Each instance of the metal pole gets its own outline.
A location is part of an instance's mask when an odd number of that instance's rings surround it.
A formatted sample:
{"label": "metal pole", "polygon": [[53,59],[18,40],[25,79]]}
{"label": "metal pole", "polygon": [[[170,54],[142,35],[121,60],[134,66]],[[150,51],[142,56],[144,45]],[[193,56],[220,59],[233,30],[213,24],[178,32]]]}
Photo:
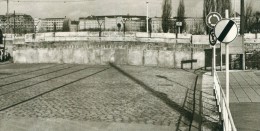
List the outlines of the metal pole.
{"label": "metal pole", "polygon": [[220,41],[220,71],[222,71],[222,67],[223,65],[222,60],[223,62],[222,51],[222,43]]}
{"label": "metal pole", "polygon": [[149,32],[148,27],[149,29],[148,25],[148,21],[149,17],[148,19],[149,15],[149,5],[148,7],[149,3],[150,2],[146,2],[147,6],[147,13],[146,24],[147,34]]}
{"label": "metal pole", "polygon": [[212,55],[212,59],[213,57],[212,62],[212,76],[215,78],[216,62],[216,49],[215,44],[212,49],[213,50]]}
{"label": "metal pole", "polygon": [[7,14],[9,14],[9,0],[7,0]]}
{"label": "metal pole", "polygon": [[234,0],[234,20],[236,20],[236,0]]}
{"label": "metal pole", "polygon": [[14,12],[14,37],[16,32],[16,31],[15,18],[15,10]]}
{"label": "metal pole", "polygon": [[[8,18],[9,12],[9,0],[7,0],[7,11],[6,15],[7,21],[6,19],[8,27],[9,29],[9,16]],[[7,30],[7,32],[8,32],[8,31]]]}
{"label": "metal pole", "polygon": [[5,61],[5,54],[6,50],[5,52],[6,42],[6,36],[2,37],[4,38],[4,43],[3,56],[3,61]]}
{"label": "metal pole", "polygon": [[[241,0],[241,14],[240,19],[241,17],[240,26],[240,35],[242,36],[242,40],[243,50],[245,46],[244,45],[244,32],[245,26],[244,28],[245,22],[245,17],[244,12],[245,14],[244,5],[244,0]],[[241,69],[245,70],[245,55],[246,55],[244,51],[243,56],[243,61],[242,59],[243,63],[242,61],[243,65],[242,64],[243,68]]]}
{"label": "metal pole", "polygon": [[[226,56],[226,99],[227,109],[229,109],[229,44],[227,43],[225,44]],[[225,126],[228,131],[229,131],[229,130],[231,126],[229,123],[229,121],[225,122],[228,124]],[[225,13],[225,15],[228,20],[229,17],[229,12],[226,8]],[[226,116],[225,120],[229,120],[228,115],[229,114],[226,114],[225,118]]]}
{"label": "metal pole", "polygon": [[244,0],[241,0],[241,9],[240,13],[241,11],[240,22],[240,35],[242,35],[243,37],[244,33],[244,26],[245,22],[244,13],[245,13],[244,8]]}
{"label": "metal pole", "polygon": [[[227,44],[225,44],[226,56],[226,97],[227,101],[226,99],[227,104],[227,108],[229,108],[229,45]],[[225,10],[225,14],[226,18],[229,18],[228,12],[229,14],[228,10]]]}

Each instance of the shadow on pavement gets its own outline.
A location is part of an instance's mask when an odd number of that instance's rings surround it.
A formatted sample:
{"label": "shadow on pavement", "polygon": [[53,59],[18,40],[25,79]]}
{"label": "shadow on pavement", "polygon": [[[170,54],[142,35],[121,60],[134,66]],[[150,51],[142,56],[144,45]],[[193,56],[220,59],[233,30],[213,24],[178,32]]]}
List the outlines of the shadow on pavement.
{"label": "shadow on pavement", "polygon": [[[194,121],[197,123],[201,123],[201,120],[208,120],[205,118],[201,115],[196,113],[194,109],[192,110],[194,111],[190,111],[186,109],[182,106],[178,105],[177,103],[173,101],[169,98],[168,98],[167,94],[157,91],[153,89],[143,82],[136,78],[130,74],[123,70],[119,67],[112,63],[109,63],[110,65],[111,66],[117,70],[121,73],[129,78],[133,81],[141,86],[147,91],[151,93],[153,95],[158,98],[163,102],[173,109],[174,110],[178,112],[186,119],[191,122]],[[211,122],[210,124],[206,124],[207,127],[213,129],[211,128],[215,129],[219,127],[219,123],[215,123]]]}

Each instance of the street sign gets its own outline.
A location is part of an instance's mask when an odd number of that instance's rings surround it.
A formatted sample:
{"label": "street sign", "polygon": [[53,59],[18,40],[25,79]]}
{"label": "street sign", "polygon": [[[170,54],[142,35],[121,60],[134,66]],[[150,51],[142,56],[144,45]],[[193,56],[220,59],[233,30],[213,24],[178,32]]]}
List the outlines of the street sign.
{"label": "street sign", "polygon": [[219,21],[222,19],[221,15],[219,13],[215,12],[210,12],[206,17],[206,23],[208,27],[213,29],[216,25],[218,22]]}
{"label": "street sign", "polygon": [[236,23],[232,20],[227,19],[219,21],[215,27],[214,32],[217,39],[218,40],[223,43],[229,43],[233,41],[237,36],[238,32],[238,29]]}
{"label": "street sign", "polygon": [[182,26],[182,22],[176,22],[176,26]]}
{"label": "street sign", "polygon": [[217,40],[214,33],[214,30],[212,29],[209,34],[209,41],[210,45],[214,46],[216,44]]}
{"label": "street sign", "polygon": [[1,29],[0,30],[0,44],[3,44],[3,33]]}

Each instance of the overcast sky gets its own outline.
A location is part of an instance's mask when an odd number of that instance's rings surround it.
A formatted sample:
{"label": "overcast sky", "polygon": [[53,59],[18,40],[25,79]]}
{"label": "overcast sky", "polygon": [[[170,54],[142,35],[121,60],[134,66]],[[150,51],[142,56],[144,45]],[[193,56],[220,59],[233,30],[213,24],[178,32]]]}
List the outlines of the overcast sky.
{"label": "overcast sky", "polygon": [[[47,2],[11,2],[15,0],[10,0],[10,7],[9,11],[13,13],[14,9],[17,13],[25,13],[33,16],[34,17],[42,18],[51,17],[64,17],[66,16],[73,19],[78,19],[78,17],[83,17],[91,15],[125,15],[129,13],[131,15],[146,15],[146,1],[149,1],[149,12],[151,17],[156,16],[161,17],[161,4],[163,0],[94,0],[90,1],[86,0],[85,2],[65,2],[67,3],[60,2],[50,2],[53,1]],[[202,16],[203,4],[203,0],[184,0],[185,6],[185,15],[187,16],[198,17]],[[0,14],[6,14],[6,0],[0,0]],[[179,0],[172,0],[173,12],[173,16],[176,16],[176,11],[178,7]],[[254,9],[260,9],[260,0],[253,0]],[[239,0],[231,0],[232,2],[236,1],[236,9],[238,12],[240,7]],[[57,1],[83,1],[81,0],[54,0]],[[47,0],[35,0],[35,1],[49,1]],[[29,1],[27,0],[19,0],[22,1]],[[233,8],[235,4],[232,4]],[[30,1],[34,1],[34,0],[29,0]],[[244,1],[250,1],[246,0]]]}

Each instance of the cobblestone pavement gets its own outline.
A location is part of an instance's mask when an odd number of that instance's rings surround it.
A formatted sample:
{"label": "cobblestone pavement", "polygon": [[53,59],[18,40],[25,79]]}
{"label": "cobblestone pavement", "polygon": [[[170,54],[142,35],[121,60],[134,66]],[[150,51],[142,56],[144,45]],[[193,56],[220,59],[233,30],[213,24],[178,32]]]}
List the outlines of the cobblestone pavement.
{"label": "cobblestone pavement", "polygon": [[[92,66],[82,65],[60,64],[9,64],[5,65],[0,65],[0,76],[1,80],[0,89],[0,118],[20,117],[39,118],[57,118],[84,121],[132,123],[172,126],[174,130],[188,130],[187,125],[179,125],[183,115],[179,108],[186,108],[185,110],[192,112],[191,106],[185,106],[185,102],[188,93],[192,91],[196,78],[195,74],[181,70],[173,69],[150,67],[120,66],[120,68],[129,73],[133,78],[129,77],[112,67],[108,66]],[[166,97],[175,106],[169,106],[169,103],[161,99]]]}

